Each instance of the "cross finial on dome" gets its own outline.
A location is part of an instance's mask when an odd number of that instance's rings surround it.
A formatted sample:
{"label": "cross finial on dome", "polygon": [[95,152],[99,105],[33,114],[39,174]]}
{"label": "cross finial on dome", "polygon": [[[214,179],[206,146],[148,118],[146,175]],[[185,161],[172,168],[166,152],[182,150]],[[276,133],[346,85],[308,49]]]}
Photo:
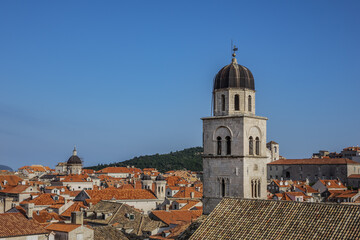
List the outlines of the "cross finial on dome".
{"label": "cross finial on dome", "polygon": [[77,154],[76,145],[74,145],[73,156],[76,156]]}
{"label": "cross finial on dome", "polygon": [[236,53],[234,52],[238,51],[238,49],[234,44],[232,51],[233,49],[233,53],[232,56],[235,57],[236,57]]}

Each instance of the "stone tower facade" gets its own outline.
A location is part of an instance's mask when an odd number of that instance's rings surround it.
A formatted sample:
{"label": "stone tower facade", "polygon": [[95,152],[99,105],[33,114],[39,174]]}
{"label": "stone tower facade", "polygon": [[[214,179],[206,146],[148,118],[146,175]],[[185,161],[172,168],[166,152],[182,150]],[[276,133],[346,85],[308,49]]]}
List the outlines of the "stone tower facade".
{"label": "stone tower facade", "polygon": [[261,117],[255,115],[255,88],[253,75],[247,68],[238,64],[234,53],[232,63],[221,69],[215,77],[213,93],[214,104],[213,109],[214,115],[211,117],[202,118],[203,122],[203,145],[204,149],[203,160],[203,168],[204,190],[203,196],[204,214],[209,214],[220,201],[224,197],[236,197],[258,199],[266,199],[267,195],[266,188],[266,164],[269,160],[269,152],[266,146],[266,126],[267,118]]}
{"label": "stone tower facade", "polygon": [[167,183],[165,179],[162,175],[158,175],[155,180],[155,195],[156,195],[158,199],[165,199],[166,183]]}

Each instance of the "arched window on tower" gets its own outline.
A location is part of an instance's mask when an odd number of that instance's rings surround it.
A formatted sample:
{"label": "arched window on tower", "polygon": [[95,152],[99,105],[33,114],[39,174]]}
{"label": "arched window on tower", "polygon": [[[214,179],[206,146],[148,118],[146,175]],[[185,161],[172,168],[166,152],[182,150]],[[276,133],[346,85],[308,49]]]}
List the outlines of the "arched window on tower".
{"label": "arched window on tower", "polygon": [[226,189],[225,179],[222,179],[221,186],[221,196],[224,197],[225,197],[225,193]]}
{"label": "arched window on tower", "polygon": [[221,136],[217,137],[217,155],[221,155],[221,150],[222,146],[221,141],[221,137],[219,137]]}
{"label": "arched window on tower", "polygon": [[237,94],[236,93],[234,101],[234,105],[235,111],[239,111],[240,110],[239,95]]}
{"label": "arched window on tower", "polygon": [[253,138],[252,135],[249,139],[249,155],[253,155],[254,151],[253,150]]}
{"label": "arched window on tower", "polygon": [[255,142],[256,146],[256,150],[255,148],[256,155],[260,155],[260,142],[259,137],[256,137]]}
{"label": "arched window on tower", "polygon": [[221,105],[222,111],[225,111],[225,95],[221,95]]}
{"label": "arched window on tower", "polygon": [[251,112],[252,110],[252,98],[249,94],[248,99],[248,111]]}
{"label": "arched window on tower", "polygon": [[227,149],[226,153],[228,154],[226,155],[231,155],[231,139],[228,135],[225,139],[226,139],[226,142],[227,146],[226,144],[227,148],[225,149]]}

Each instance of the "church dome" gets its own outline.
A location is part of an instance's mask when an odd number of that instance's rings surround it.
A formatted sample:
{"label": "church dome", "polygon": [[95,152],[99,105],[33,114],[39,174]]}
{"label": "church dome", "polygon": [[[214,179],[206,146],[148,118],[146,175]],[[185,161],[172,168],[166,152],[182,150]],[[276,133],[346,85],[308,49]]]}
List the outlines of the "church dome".
{"label": "church dome", "polygon": [[237,64],[237,61],[235,57],[234,57],[231,64],[225,66],[219,71],[215,77],[214,86],[214,91],[218,89],[235,88],[246,88],[251,90],[255,90],[254,78],[250,70],[247,68],[241,65]]}
{"label": "church dome", "polygon": [[67,164],[82,164],[82,163],[81,159],[77,156],[76,155],[74,156],[74,155],[72,156],[68,159]]}
{"label": "church dome", "polygon": [[159,174],[156,178],[155,180],[158,181],[165,181],[165,177],[163,175]]}
{"label": "church dome", "polygon": [[76,147],[74,147],[73,154],[68,160],[67,163],[68,165],[77,164],[82,164],[82,163],[81,159],[77,156],[77,152]]}

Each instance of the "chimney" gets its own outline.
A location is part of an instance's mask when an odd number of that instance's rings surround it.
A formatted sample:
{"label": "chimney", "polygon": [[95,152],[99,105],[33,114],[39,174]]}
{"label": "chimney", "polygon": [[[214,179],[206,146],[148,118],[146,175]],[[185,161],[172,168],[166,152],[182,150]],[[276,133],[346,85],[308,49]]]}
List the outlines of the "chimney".
{"label": "chimney", "polygon": [[165,210],[168,211],[170,210],[170,204],[166,204],[165,206]]}
{"label": "chimney", "polygon": [[32,219],[33,217],[34,203],[27,203],[26,205],[25,203],[25,208],[26,214],[29,219]]}
{"label": "chimney", "polygon": [[190,197],[193,198],[195,197],[195,192],[190,192]]}
{"label": "chimney", "polygon": [[71,215],[71,223],[74,224],[81,224],[82,226],[83,222],[83,213],[81,212],[72,212]]}

